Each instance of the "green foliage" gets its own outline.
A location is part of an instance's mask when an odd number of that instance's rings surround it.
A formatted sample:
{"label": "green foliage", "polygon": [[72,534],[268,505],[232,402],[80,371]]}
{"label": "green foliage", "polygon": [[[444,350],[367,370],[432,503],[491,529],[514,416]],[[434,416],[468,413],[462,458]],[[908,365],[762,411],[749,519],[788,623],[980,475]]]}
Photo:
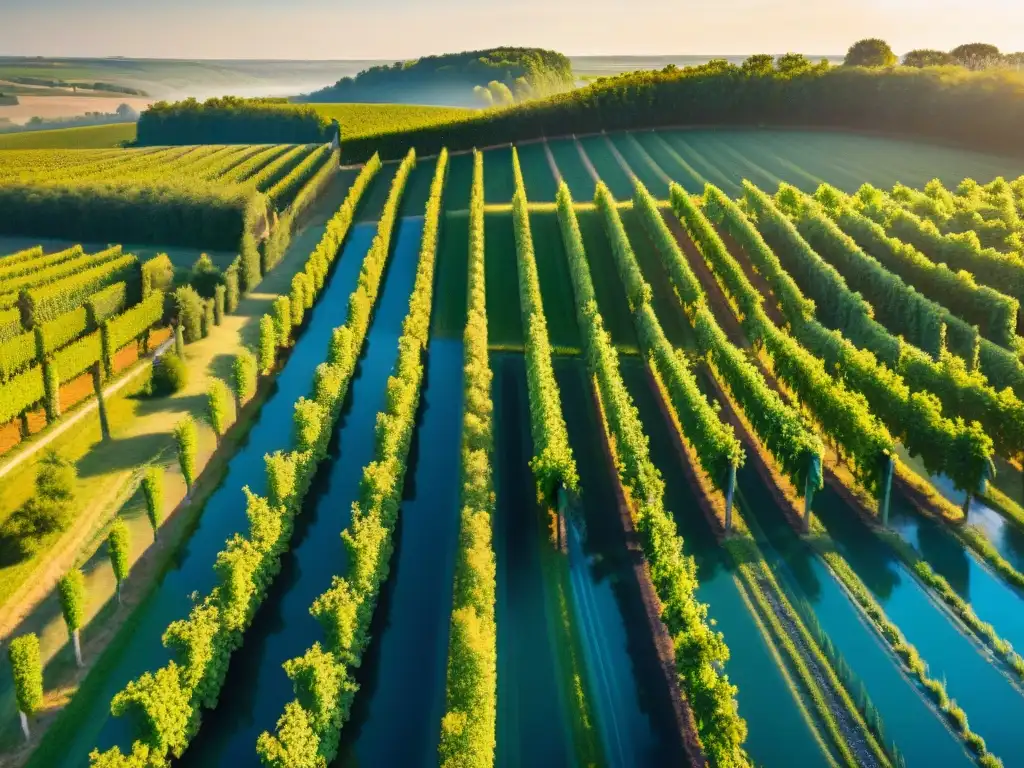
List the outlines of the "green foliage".
{"label": "green foliage", "polygon": [[301,324],[304,316],[305,306],[305,277],[304,273],[299,273],[292,278],[291,285],[291,290],[289,296],[289,305],[291,313],[290,323],[293,328],[298,328]]}
{"label": "green foliage", "polygon": [[36,334],[30,331],[16,336],[0,344],[0,380],[7,381],[18,372],[37,360],[37,345]]}
{"label": "green foliage", "polygon": [[215,308],[213,299],[206,299],[203,303],[203,312],[201,326],[203,338],[208,337],[215,325]]}
{"label": "green foliage", "polygon": [[110,259],[100,264],[65,277],[56,282],[28,289],[26,293],[33,306],[33,321],[39,325],[55,319],[78,308],[89,296],[102,289],[113,284],[126,281],[137,283],[139,263],[135,256],[130,254]]}
{"label": "green foliage", "polygon": [[125,521],[119,517],[112,523],[107,539],[108,553],[116,581],[120,585],[127,577],[129,570],[129,532]]}
{"label": "green foliage", "polygon": [[952,55],[946,52],[932,49],[915,49],[905,54],[902,62],[904,66],[921,68],[933,66],[946,66],[955,64],[956,61]]}
{"label": "green foliage", "polygon": [[[974,491],[989,471],[988,460],[992,452],[992,443],[976,425],[943,417],[940,401],[927,391],[913,391],[899,374],[919,366],[922,370],[914,376],[914,381],[925,381],[930,370],[933,380],[949,380],[927,356],[907,345],[901,345],[895,371],[866,349],[859,349],[837,331],[830,331],[814,320],[814,304],[806,299],[782,265],[781,261],[742,212],[719,190],[710,186],[705,195],[705,206],[709,216],[734,239],[769,285],[796,338],[810,352],[818,357],[852,389],[865,397],[872,411],[907,448],[912,454],[922,458],[929,472],[949,474],[958,487]],[[942,360],[960,360],[945,353]]]}
{"label": "green foliage", "polygon": [[[1024,102],[1017,73],[997,71],[971,73],[955,69],[834,67],[810,64],[804,57],[781,57],[772,73],[717,62],[665,72],[641,71],[626,73],[572,92],[522,103],[504,110],[485,110],[456,122],[393,132],[346,142],[346,162],[354,162],[378,152],[385,160],[401,156],[411,148],[428,155],[445,145],[452,151],[553,136],[666,126],[749,126],[841,128],[894,133],[955,142],[988,152],[1013,152],[1019,144],[1019,126],[1024,118]],[[925,111],[931,119],[920,119]]]}
{"label": "green foliage", "polygon": [[464,338],[464,409],[462,429],[461,512],[447,671],[447,709],[441,723],[439,754],[443,768],[467,765],[491,765],[494,761],[497,691],[497,646],[495,618],[496,564],[493,546],[494,482],[492,464],[494,446],[491,389],[492,374],[488,357],[485,276],[483,155],[475,151],[469,222],[468,309]]}
{"label": "green foliage", "polygon": [[61,384],[71,381],[85,372],[102,359],[103,351],[102,332],[97,331],[82,337],[53,354],[51,366],[59,373],[58,379]]}
{"label": "green foliage", "polygon": [[173,286],[174,276],[174,270],[173,265],[168,255],[164,253],[149,259],[142,264],[142,297],[146,297],[153,291],[167,292]]}
{"label": "green foliage", "polygon": [[206,395],[206,414],[208,422],[218,438],[224,435],[227,429],[229,416],[231,408],[231,393],[227,385],[220,378],[213,378],[209,384]]}
{"label": "green foliage", "polygon": [[152,363],[151,390],[154,395],[160,397],[165,397],[173,395],[183,390],[187,385],[189,376],[187,367],[184,361],[175,354],[166,353]]}
{"label": "green foliage", "polygon": [[[341,536],[348,552],[349,573],[343,578],[335,577],[331,589],[316,600],[310,612],[325,626],[327,649],[317,643],[303,656],[285,663],[285,671],[293,682],[298,706],[289,706],[277,724],[277,735],[262,734],[257,748],[265,765],[275,765],[295,748],[292,734],[303,733],[318,750],[313,764],[329,763],[336,755],[341,727],[348,718],[356,686],[350,678],[349,666],[358,666],[369,639],[369,625],[393,548],[391,538],[396,524],[424,373],[422,360],[429,332],[441,198],[447,166],[447,153],[440,154],[428,204],[419,263],[394,370],[387,383],[386,410],[377,417],[374,460],[365,467],[358,500],[354,503],[351,524]],[[324,456],[331,421],[320,416],[330,404],[302,399],[296,406],[297,444],[299,452],[309,450]],[[397,206],[402,187],[393,187],[388,203]],[[329,393],[335,409],[340,394]],[[320,386],[324,377],[318,375],[318,389],[328,389]],[[306,747],[303,752],[312,760],[312,752]]]}
{"label": "green foliage", "polygon": [[199,102],[192,98],[173,103],[157,102],[141,113],[138,123],[137,143],[143,145],[240,144],[270,144],[320,142],[328,140],[329,123],[312,108],[295,106],[282,99],[248,99],[226,96]]}
{"label": "green foliage", "polygon": [[673,208],[724,293],[738,309],[737,314],[748,337],[761,345],[771,358],[775,374],[810,412],[822,431],[850,461],[854,474],[863,485],[878,492],[890,456],[895,454],[895,445],[885,426],[873,416],[863,395],[851,391],[827,373],[821,361],[806,351],[785,331],[774,324],[762,308],[763,297],[748,281],[741,267],[728,251],[711,223],[685,191],[673,184],[670,195]]}
{"label": "green foliage", "polygon": [[1002,57],[998,48],[994,45],[982,43],[969,43],[960,45],[953,49],[950,54],[955,61],[962,66],[972,70],[980,70],[985,69],[1000,61]]}
{"label": "green foliage", "polygon": [[245,404],[253,395],[256,389],[258,371],[256,357],[247,349],[243,349],[234,357],[232,369],[232,389],[237,401],[241,405]]}
{"label": "green foliage", "polygon": [[877,67],[891,67],[897,64],[898,60],[888,43],[881,39],[873,38],[858,41],[849,48],[844,61],[844,66]]}
{"label": "green foliage", "polygon": [[163,520],[164,516],[164,472],[162,467],[158,465],[148,466],[142,481],[142,486],[146,503],[147,516],[155,536]]}
{"label": "green foliage", "polygon": [[[330,363],[318,367],[314,391],[320,415],[320,434],[303,436],[313,452],[290,451],[267,459],[268,487],[274,492],[273,500],[258,497],[245,488],[249,529],[247,536],[234,535],[219,554],[215,567],[219,585],[194,608],[188,620],[170,626],[163,641],[179,658],[154,673],[146,673],[115,696],[111,709],[115,715],[135,713],[139,729],[132,749],[140,764],[165,764],[169,755],[180,756],[199,728],[201,709],[215,706],[232,652],[240,646],[242,637],[280,566],[280,557],[286,549],[294,518],[311,483],[318,464],[326,455],[326,445],[341,408],[366,330],[355,347],[352,333],[343,325],[331,340]],[[356,206],[376,166],[360,176],[341,209],[329,223],[323,239],[308,261],[335,258]],[[190,470],[184,458],[194,455],[197,435],[194,422],[187,418],[175,431],[183,472],[187,480],[194,471],[194,459]],[[404,183],[404,176],[395,188],[386,208],[391,211],[386,230],[380,229],[382,255],[388,253],[388,241]],[[104,754],[94,751],[90,757],[95,766],[118,765],[123,757],[116,747]],[[265,315],[260,327],[269,326],[269,339],[273,341],[273,319]],[[295,734],[285,721],[283,733]],[[298,732],[308,735],[308,724]],[[274,345],[269,345],[272,366]]]}
{"label": "green foliage", "polygon": [[52,450],[47,450],[40,460],[35,481],[35,493],[4,522],[0,535],[14,544],[23,555],[33,554],[46,536],[66,529],[70,523],[77,475],[74,465]]}
{"label": "green foliage", "polygon": [[[162,321],[164,312],[164,294],[158,291],[153,291],[147,298],[126,311],[108,321],[107,326],[108,345],[112,355],[128,344],[138,339]],[[179,301],[176,293],[175,300]],[[186,288],[181,290],[190,290]]]}
{"label": "green foliage", "polygon": [[47,423],[51,424],[59,418],[61,414],[60,389],[60,373],[52,359],[43,363],[43,373],[45,397],[44,401]]}
{"label": "green foliage", "polygon": [[1015,344],[1019,302],[992,288],[977,284],[968,271],[954,272],[942,263],[936,264],[914,247],[888,235],[883,227],[850,208],[843,193],[832,187],[823,184],[814,196],[825,211],[854,242],[886,268],[921,293],[968,323],[977,326],[982,334],[998,344],[1012,349]]}
{"label": "green foliage", "polygon": [[198,446],[198,433],[196,424],[190,415],[186,415],[175,425],[174,434],[179,464],[188,489],[191,490],[195,480]]}
{"label": "green foliage", "polygon": [[15,692],[18,709],[28,715],[32,715],[41,708],[43,701],[43,673],[38,636],[32,633],[13,638],[8,645],[8,657],[11,664]]}
{"label": "green foliage", "polygon": [[218,285],[215,290],[215,294],[213,306],[214,318],[214,324],[218,326],[222,324],[225,312],[225,307],[226,285]]}
{"label": "green foliage", "polygon": [[525,351],[534,453],[530,463],[536,481],[538,498],[545,502],[551,502],[560,486],[573,491],[578,487],[578,478],[561,406],[561,399],[552,364],[552,354],[543,307],[522,174],[518,169],[518,155],[513,147],[513,163],[516,170],[516,191],[513,200],[513,216],[516,245],[520,304],[526,335]]}
{"label": "green foliage", "polygon": [[190,286],[180,286],[172,294],[177,315],[177,322],[183,329],[185,343],[192,343],[202,338],[202,330],[203,316],[205,312],[204,303],[202,298],[195,289]]}
{"label": "green foliage", "polygon": [[[577,315],[583,335],[588,370],[594,378],[608,431],[614,440],[616,463],[620,481],[636,511],[637,525],[655,587],[663,604],[662,617],[677,646],[676,663],[685,693],[693,709],[701,742],[711,762],[716,765],[747,765],[750,761],[741,746],[746,736],[746,724],[739,715],[735,698],[737,690],[719,670],[730,654],[721,633],[713,631],[707,619],[707,606],[696,600],[696,565],[682,553],[682,545],[671,513],[664,508],[664,485],[660,473],[650,459],[648,442],[636,408],[621,377],[617,355],[599,313],[583,243],[568,187],[562,182],[558,192],[558,212],[572,279]],[[606,221],[616,207],[606,205],[611,195],[606,190],[597,192]],[[643,298],[632,308],[636,316],[651,305]],[[612,245],[615,251],[631,249],[628,242]],[[621,230],[613,225],[610,229],[614,240]]]}
{"label": "green foliage", "polygon": [[329,161],[332,155],[331,147],[325,144],[308,153],[298,164],[267,190],[267,196],[278,210],[282,210],[288,206],[302,187],[314,176],[324,163]]}
{"label": "green foliage", "polygon": [[266,314],[261,317],[259,328],[258,356],[260,372],[266,376],[273,368],[276,360],[277,338],[276,327],[273,316]]}
{"label": "green foliage", "polygon": [[63,617],[70,633],[74,632],[81,628],[85,616],[86,590],[85,579],[81,570],[76,568],[70,571],[60,578],[57,584],[57,593]]}
{"label": "green foliage", "polygon": [[516,101],[510,88],[504,83],[492,79],[487,85],[488,90],[492,98],[492,102],[495,106],[502,107],[510,106]]}
{"label": "green foliage", "polygon": [[[385,65],[375,66],[361,72],[355,77],[344,77],[332,86],[310,94],[306,99],[315,102],[395,102],[451,104],[453,99],[469,106],[473,89],[495,81],[510,89],[520,80],[527,85],[531,94],[540,96],[571,89],[574,85],[571,63],[568,58],[559,53],[545,49],[501,47],[490,49],[421,57],[417,60],[396,62],[393,66]],[[343,123],[342,132],[343,138],[350,136]]]}
{"label": "green foliage", "polygon": [[240,292],[239,279],[239,272],[238,259],[225,271],[225,309],[227,313],[232,313],[236,311],[238,305]]}
{"label": "green foliage", "polygon": [[42,366],[35,365],[0,385],[0,423],[6,424],[43,399],[45,395]]}
{"label": "green foliage", "polygon": [[[112,285],[90,296],[82,309],[87,313],[88,317],[87,323],[88,327],[95,328],[124,310],[128,304],[128,297],[129,285],[123,281]],[[73,313],[69,313],[58,318],[52,323],[57,323]],[[55,348],[63,345],[50,339]],[[53,334],[48,332],[48,336]]]}
{"label": "green foliage", "polygon": [[275,336],[278,346],[283,347],[288,346],[290,339],[292,323],[290,300],[288,296],[278,296],[274,301],[272,306],[273,310],[273,317],[275,328]]}
{"label": "green foliage", "polygon": [[188,282],[202,298],[208,299],[214,297],[217,286],[222,285],[225,279],[222,272],[215,266],[209,256],[203,252],[192,266]]}

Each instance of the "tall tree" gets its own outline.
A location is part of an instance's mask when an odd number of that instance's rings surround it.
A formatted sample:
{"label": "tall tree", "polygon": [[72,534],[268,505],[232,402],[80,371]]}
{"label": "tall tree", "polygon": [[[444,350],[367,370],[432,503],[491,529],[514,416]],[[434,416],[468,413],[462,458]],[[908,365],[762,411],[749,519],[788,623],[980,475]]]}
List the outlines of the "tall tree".
{"label": "tall tree", "polygon": [[190,415],[185,415],[176,425],[174,429],[174,435],[176,443],[179,463],[187,488],[186,501],[190,495],[195,480],[198,448],[198,432],[195,422]]}
{"label": "tall tree", "polygon": [[163,519],[163,478],[164,472],[162,466],[152,465],[147,468],[142,484],[147,508],[147,516],[154,534],[154,541],[158,538],[160,525]]}
{"label": "tall tree", "polygon": [[267,375],[274,367],[277,343],[277,334],[274,320],[268,313],[261,317],[259,329],[259,343],[258,347],[259,367],[262,374]]}
{"label": "tall tree", "polygon": [[63,576],[58,583],[58,595],[62,613],[70,635],[72,639],[76,663],[79,668],[83,667],[80,639],[80,629],[85,615],[86,590],[84,576],[80,569],[74,569]]}
{"label": "tall tree", "polygon": [[230,391],[225,383],[220,378],[213,378],[208,386],[207,395],[206,411],[207,419],[217,438],[218,442],[226,432],[228,425],[231,395]]}
{"label": "tall tree", "polygon": [[844,61],[844,66],[881,67],[893,66],[899,61],[887,42],[877,38],[871,38],[858,41],[849,48]]}
{"label": "tall tree", "polygon": [[119,517],[112,524],[108,537],[108,554],[116,581],[116,594],[118,603],[121,604],[121,589],[122,583],[127,577],[129,569],[129,532],[125,521]]}
{"label": "tall tree", "polygon": [[11,640],[8,650],[8,655],[11,665],[17,704],[20,716],[22,730],[26,741],[30,738],[28,718],[40,708],[43,698],[43,690],[42,667],[38,637],[33,632]]}
{"label": "tall tree", "polygon": [[236,408],[240,409],[255,392],[257,379],[257,362],[252,352],[247,349],[243,349],[234,357],[232,373],[232,388],[236,401]]}

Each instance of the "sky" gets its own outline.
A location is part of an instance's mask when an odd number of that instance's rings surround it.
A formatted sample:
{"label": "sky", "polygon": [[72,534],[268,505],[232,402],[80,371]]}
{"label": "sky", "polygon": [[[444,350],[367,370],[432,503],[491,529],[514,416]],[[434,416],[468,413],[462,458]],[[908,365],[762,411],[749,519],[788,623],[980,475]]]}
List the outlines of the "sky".
{"label": "sky", "polygon": [[882,36],[898,54],[919,47],[949,49],[963,42],[985,41],[1008,51],[1024,51],[1024,2],[1018,0],[648,0],[0,0],[0,55],[87,56],[119,56],[156,58],[401,59],[427,54],[504,45],[541,46],[572,55],[739,54],[794,51],[810,54],[842,54],[857,38]]}

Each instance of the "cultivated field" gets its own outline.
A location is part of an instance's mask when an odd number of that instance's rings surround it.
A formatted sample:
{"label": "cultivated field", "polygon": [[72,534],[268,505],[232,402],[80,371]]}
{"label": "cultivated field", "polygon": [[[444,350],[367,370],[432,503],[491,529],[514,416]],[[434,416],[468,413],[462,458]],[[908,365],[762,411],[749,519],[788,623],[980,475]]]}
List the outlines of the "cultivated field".
{"label": "cultivated field", "polygon": [[[206,765],[424,764],[882,766],[1019,764],[1024,751],[1021,592],[1024,587],[1024,365],[1024,239],[1024,161],[864,136],[794,131],[658,131],[564,138],[338,170],[339,156],[315,146],[227,146],[0,153],[0,195],[32,213],[30,189],[149,189],[197,189],[212,211],[234,194],[247,200],[235,247],[218,247],[215,228],[164,257],[99,249],[92,217],[49,220],[50,233],[85,242],[80,252],[60,240],[0,258],[0,306],[12,307],[0,362],[0,389],[39,369],[6,431],[31,433],[8,457],[34,451],[59,424],[64,346],[96,334],[92,398],[135,369],[139,377],[105,399],[109,436],[93,411],[49,446],[77,467],[78,517],[66,528],[45,533],[36,554],[0,569],[8,634],[39,633],[46,694],[33,713],[31,747],[21,747],[9,666],[0,677],[6,761],[44,766],[124,763]],[[182,285],[203,285],[195,254],[209,248],[225,281],[200,301],[195,335],[183,346],[189,384],[170,397],[145,396],[149,362],[107,363],[151,329],[193,326]],[[74,564],[85,571],[84,670],[77,669],[52,581]],[[11,469],[0,502],[9,517],[32,491],[42,454]],[[96,269],[109,276],[47,316],[47,296]],[[112,517],[128,522],[132,568],[119,571],[105,531]],[[162,291],[176,298],[123,333],[116,318]],[[98,296],[123,281],[124,301],[97,317]],[[132,243],[139,230],[127,220],[113,222]],[[166,471],[138,490],[150,464]],[[49,427],[33,436],[40,402]],[[0,239],[2,253],[27,245]]]}

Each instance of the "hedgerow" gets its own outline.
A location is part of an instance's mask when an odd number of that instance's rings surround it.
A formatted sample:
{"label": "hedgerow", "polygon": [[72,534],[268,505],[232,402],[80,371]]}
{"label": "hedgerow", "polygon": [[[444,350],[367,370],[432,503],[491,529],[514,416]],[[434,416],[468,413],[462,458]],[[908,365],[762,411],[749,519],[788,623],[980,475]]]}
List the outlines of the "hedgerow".
{"label": "hedgerow", "polygon": [[493,765],[496,740],[497,670],[497,639],[495,619],[496,564],[493,546],[494,482],[492,465],[494,445],[493,430],[492,374],[488,352],[485,278],[483,155],[474,151],[473,180],[470,200],[467,305],[467,319],[464,334],[464,410],[462,430],[460,534],[454,584],[446,688],[446,712],[442,720],[439,753],[442,768]]}
{"label": "hedgerow", "polygon": [[574,491],[579,482],[562,411],[560,394],[553,370],[551,349],[542,301],[528,213],[526,195],[516,149],[512,148],[516,190],[513,200],[513,217],[516,246],[520,305],[525,333],[525,351],[534,453],[530,463],[537,485],[538,498],[545,501],[552,501],[559,486]]}

